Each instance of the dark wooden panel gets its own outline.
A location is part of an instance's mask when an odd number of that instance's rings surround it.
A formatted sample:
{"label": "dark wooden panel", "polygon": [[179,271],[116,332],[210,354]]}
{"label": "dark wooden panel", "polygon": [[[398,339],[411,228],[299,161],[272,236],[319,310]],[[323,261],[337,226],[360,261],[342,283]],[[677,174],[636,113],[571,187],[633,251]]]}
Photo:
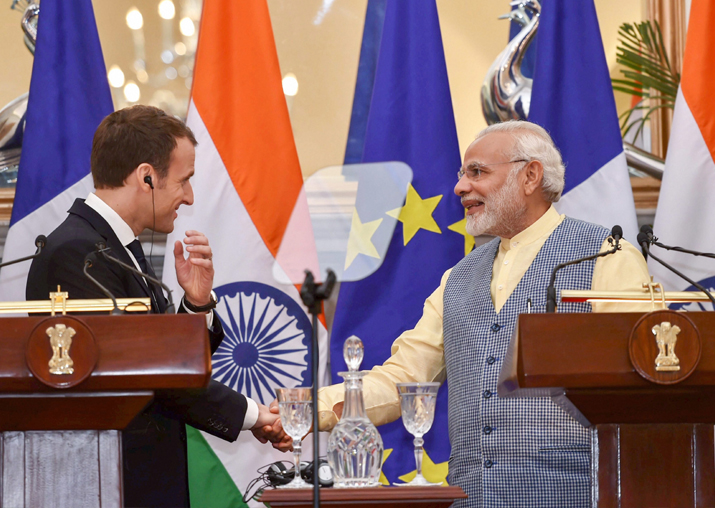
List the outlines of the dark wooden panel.
{"label": "dark wooden panel", "polygon": [[598,437],[597,508],[675,507],[682,508],[715,507],[715,454],[712,425],[598,425],[597,430]]}
{"label": "dark wooden panel", "polygon": [[626,508],[641,508],[645,506],[657,506],[690,507],[694,506],[693,449],[692,444],[694,427],[689,425],[621,425],[620,429],[621,485],[621,507]]}
{"label": "dark wooden panel", "polygon": [[715,506],[715,450],[714,429],[712,425],[695,425],[694,436],[694,449],[695,489],[696,507],[708,507]]}
{"label": "dark wooden panel", "polygon": [[0,431],[59,430],[77,430],[96,429],[101,430],[124,429],[131,421],[152,399],[154,393],[145,391],[128,393],[116,392],[70,393],[63,392],[58,394],[0,394]]}
{"label": "dark wooden panel", "polygon": [[[597,502],[596,506],[599,508],[620,508],[619,475],[619,438],[617,425],[601,425],[597,426],[598,455],[597,459],[598,463],[596,478],[592,480],[597,482]],[[592,460],[596,460],[595,456]]]}
{"label": "dark wooden panel", "polygon": [[[83,316],[73,316],[85,323],[94,333],[99,351],[99,357],[94,371],[90,377],[77,386],[64,391],[124,390],[141,389],[194,388],[206,386],[210,378],[210,353],[205,318],[203,314],[178,314],[172,315]],[[45,392],[54,390],[44,385],[32,376],[25,364],[25,347],[26,341],[34,327],[48,317],[31,317],[27,318],[3,318],[0,334],[0,392]]]}
{"label": "dark wooden panel", "polygon": [[615,389],[565,390],[569,400],[592,424],[621,423],[715,423],[715,388],[672,386],[664,390],[662,386],[651,385],[645,389]]}
{"label": "dark wooden panel", "polygon": [[[468,497],[461,488],[452,486],[444,487],[384,487],[357,489],[339,489],[335,488],[321,489],[321,506],[328,508],[335,508],[346,506],[353,508],[407,507],[432,508],[448,508],[455,499],[463,499]],[[312,508],[313,489],[276,489],[266,491],[261,495],[260,502],[268,503],[271,508],[287,507],[294,508]]]}

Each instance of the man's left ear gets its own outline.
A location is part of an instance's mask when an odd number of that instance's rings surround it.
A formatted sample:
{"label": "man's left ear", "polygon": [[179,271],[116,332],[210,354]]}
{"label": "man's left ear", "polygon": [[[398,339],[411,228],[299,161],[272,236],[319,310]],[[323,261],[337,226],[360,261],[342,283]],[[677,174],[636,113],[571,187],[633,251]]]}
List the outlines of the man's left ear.
{"label": "man's left ear", "polygon": [[524,189],[525,194],[528,196],[532,194],[541,188],[543,177],[543,166],[541,162],[534,160],[527,164],[523,171],[525,176]]}

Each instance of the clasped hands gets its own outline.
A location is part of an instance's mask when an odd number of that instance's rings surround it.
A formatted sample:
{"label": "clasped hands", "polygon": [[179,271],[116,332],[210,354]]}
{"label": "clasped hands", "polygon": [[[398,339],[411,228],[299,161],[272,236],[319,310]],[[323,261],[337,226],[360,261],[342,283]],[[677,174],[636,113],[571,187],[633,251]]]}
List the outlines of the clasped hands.
{"label": "clasped hands", "polygon": [[[286,433],[282,426],[279,414],[278,402],[275,400],[267,407],[259,404],[259,410],[266,410],[265,415],[260,415],[256,424],[252,429],[253,435],[262,443],[271,442],[273,447],[282,452],[286,452],[292,450],[292,439]],[[336,403],[333,407],[333,411],[339,420],[342,415],[344,401]],[[311,427],[310,432],[314,429]]]}
{"label": "clasped hands", "polygon": [[292,450],[292,439],[285,432],[282,426],[279,414],[278,402],[275,399],[269,406],[259,405],[259,416],[257,422],[251,430],[254,436],[262,443],[271,442],[273,447],[282,452],[286,452]]}

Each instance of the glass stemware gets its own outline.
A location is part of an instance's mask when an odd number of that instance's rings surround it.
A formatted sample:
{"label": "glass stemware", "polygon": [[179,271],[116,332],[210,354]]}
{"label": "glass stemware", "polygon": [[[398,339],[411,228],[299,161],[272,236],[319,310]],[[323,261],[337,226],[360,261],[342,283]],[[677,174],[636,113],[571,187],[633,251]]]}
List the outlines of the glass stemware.
{"label": "glass stemware", "polygon": [[291,482],[278,488],[312,488],[312,485],[304,481],[301,477],[300,459],[301,453],[301,439],[309,432],[312,422],[312,396],[310,387],[299,387],[297,388],[277,388],[276,393],[279,406],[279,413],[284,430],[293,440],[293,448],[295,468],[295,476]]}
{"label": "glass stemware", "polygon": [[414,452],[416,464],[416,477],[408,483],[397,483],[393,485],[406,486],[420,486],[441,485],[442,483],[431,483],[422,475],[423,446],[424,442],[423,436],[429,431],[433,423],[437,396],[440,384],[436,382],[427,382],[425,383],[397,383],[397,389],[400,397],[402,420],[407,431],[414,436]]}

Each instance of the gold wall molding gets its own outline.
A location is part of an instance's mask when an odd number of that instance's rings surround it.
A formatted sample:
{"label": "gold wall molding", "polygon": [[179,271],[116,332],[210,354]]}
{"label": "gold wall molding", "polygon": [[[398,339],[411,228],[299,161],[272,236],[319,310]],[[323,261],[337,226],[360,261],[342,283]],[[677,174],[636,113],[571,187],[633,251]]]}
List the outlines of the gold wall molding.
{"label": "gold wall molding", "polygon": [[15,194],[15,188],[0,188],[0,221],[10,221]]}
{"label": "gold wall molding", "polygon": [[[682,75],[682,64],[685,46],[687,22],[685,0],[646,0],[646,19],[653,21],[657,21],[661,29],[664,43],[670,63],[672,71]],[[668,108],[662,108],[652,114],[650,118],[651,140],[651,149],[652,153],[662,158],[666,156],[672,121],[673,111]],[[656,99],[656,103],[661,102]]]}

